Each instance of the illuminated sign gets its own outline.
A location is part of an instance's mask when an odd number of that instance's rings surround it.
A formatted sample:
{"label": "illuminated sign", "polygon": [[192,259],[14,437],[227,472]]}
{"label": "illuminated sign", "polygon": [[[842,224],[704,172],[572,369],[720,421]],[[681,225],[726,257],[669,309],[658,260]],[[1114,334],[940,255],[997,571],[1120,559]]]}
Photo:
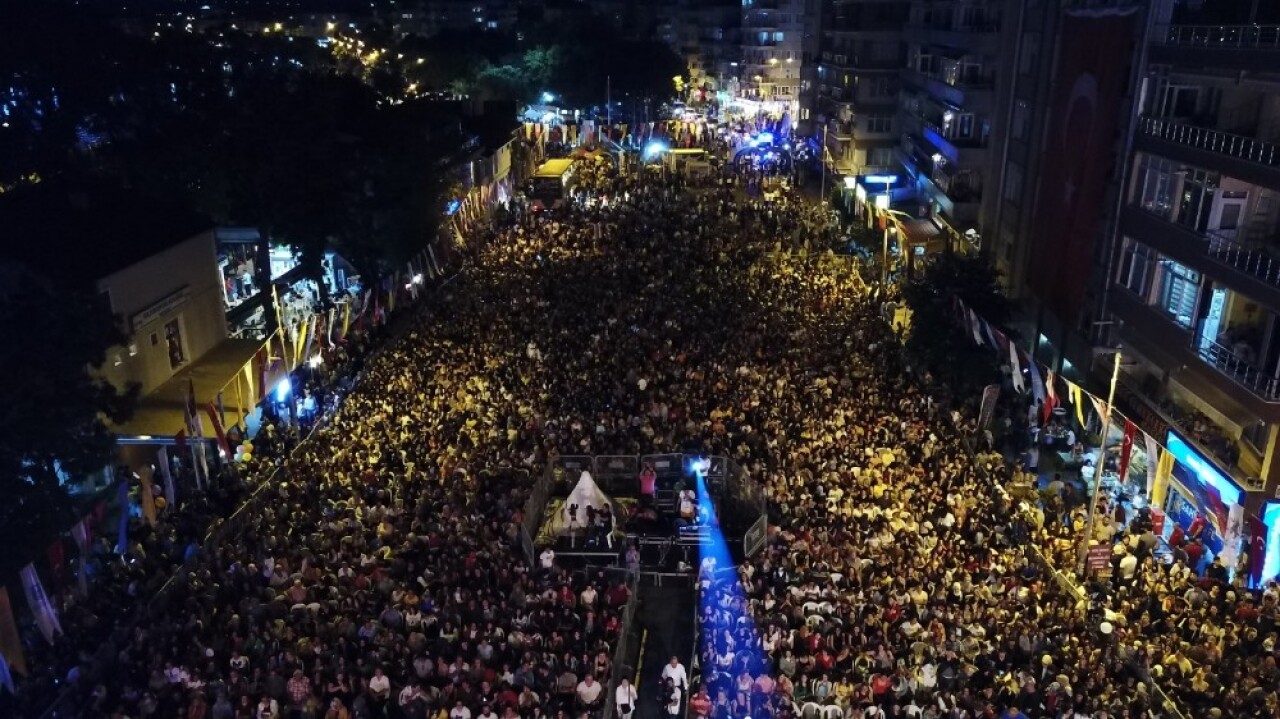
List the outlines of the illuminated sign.
{"label": "illuminated sign", "polygon": [[1167,447],[1177,461],[1181,463],[1192,471],[1200,482],[1214,488],[1218,493],[1225,505],[1240,504],[1243,492],[1235,483],[1207,462],[1174,433],[1170,431],[1167,436]]}
{"label": "illuminated sign", "polygon": [[899,179],[897,175],[868,175],[864,177],[865,182],[869,184],[896,184]]}

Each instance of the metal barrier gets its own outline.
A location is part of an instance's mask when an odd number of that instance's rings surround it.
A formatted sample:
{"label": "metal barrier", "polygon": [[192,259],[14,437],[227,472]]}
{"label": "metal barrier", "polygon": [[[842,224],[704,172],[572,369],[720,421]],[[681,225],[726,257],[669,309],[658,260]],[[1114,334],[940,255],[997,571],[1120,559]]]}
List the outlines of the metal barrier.
{"label": "metal barrier", "polygon": [[630,455],[605,455],[595,457],[592,472],[592,476],[597,485],[607,494],[623,494],[635,491],[640,471],[640,461],[638,456]]}
{"label": "metal barrier", "polygon": [[536,558],[534,546],[534,542],[553,487],[557,480],[556,476],[558,469],[554,463],[548,463],[537,481],[532,488],[524,506],[521,527],[521,545],[527,562],[531,568],[536,568]]}
{"label": "metal barrier", "polygon": [[612,659],[608,688],[602,712],[602,719],[614,719],[616,711],[616,690],[621,679],[632,675],[636,668],[629,662],[635,617],[637,611],[639,590],[638,575],[629,575],[627,580],[628,600],[624,608],[617,642]]}

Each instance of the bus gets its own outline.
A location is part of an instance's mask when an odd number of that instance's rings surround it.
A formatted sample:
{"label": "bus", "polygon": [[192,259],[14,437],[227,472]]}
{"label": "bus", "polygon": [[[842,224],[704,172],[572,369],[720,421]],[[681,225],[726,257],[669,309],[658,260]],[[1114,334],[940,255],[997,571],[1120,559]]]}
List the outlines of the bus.
{"label": "bus", "polygon": [[541,201],[544,205],[551,206],[558,204],[565,198],[570,180],[573,174],[575,160],[571,158],[549,160],[542,164],[535,173],[532,179],[532,190],[530,194],[533,199]]}

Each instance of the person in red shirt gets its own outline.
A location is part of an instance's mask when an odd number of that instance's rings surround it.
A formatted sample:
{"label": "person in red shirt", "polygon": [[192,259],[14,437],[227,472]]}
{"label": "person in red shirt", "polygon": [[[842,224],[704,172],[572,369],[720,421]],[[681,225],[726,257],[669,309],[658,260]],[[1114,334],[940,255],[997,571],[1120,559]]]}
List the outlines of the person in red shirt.
{"label": "person in red shirt", "polygon": [[697,717],[708,717],[712,708],[712,702],[705,687],[700,688],[697,694],[690,699],[689,704],[690,707]]}
{"label": "person in red shirt", "polygon": [[640,490],[640,494],[642,498],[652,498],[656,490],[656,472],[651,463],[646,463],[639,476]]}

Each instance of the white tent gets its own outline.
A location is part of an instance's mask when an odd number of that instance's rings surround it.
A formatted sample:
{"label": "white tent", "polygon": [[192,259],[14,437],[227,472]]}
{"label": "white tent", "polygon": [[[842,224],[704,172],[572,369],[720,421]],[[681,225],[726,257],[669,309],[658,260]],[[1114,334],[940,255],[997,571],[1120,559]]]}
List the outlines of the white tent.
{"label": "white tent", "polygon": [[[551,519],[550,532],[558,537],[567,534],[574,530],[583,530],[588,522],[587,506],[593,507],[598,510],[605,505],[609,505],[617,518],[619,512],[611,499],[597,486],[589,472],[583,471],[576,485],[560,508]],[[576,518],[570,515],[570,511],[576,505]]]}

